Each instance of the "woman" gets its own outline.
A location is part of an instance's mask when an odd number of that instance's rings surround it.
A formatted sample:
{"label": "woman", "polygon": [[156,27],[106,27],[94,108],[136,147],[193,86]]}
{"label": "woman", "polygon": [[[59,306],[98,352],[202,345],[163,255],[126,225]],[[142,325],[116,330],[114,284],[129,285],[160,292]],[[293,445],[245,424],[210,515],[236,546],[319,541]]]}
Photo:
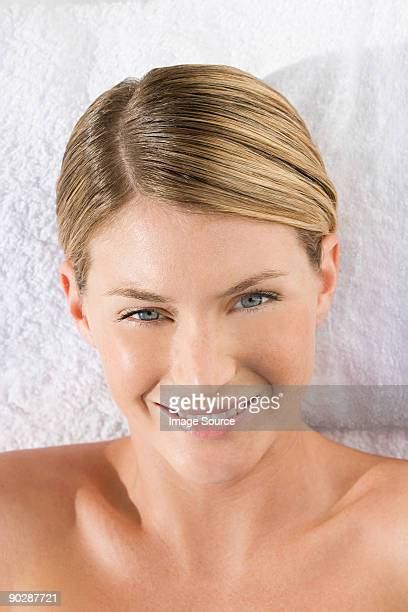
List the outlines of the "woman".
{"label": "woman", "polygon": [[1,459],[3,491],[2,544],[5,555],[1,589],[60,590],[62,607],[68,610],[328,610],[408,610],[406,462],[359,451],[336,443],[307,427],[282,429],[249,427],[245,430],[208,428],[205,434],[163,428],[162,387],[183,385],[225,391],[237,385],[249,389],[262,385],[308,386],[313,372],[316,328],[326,316],[334,294],[339,267],[339,244],[336,235],[336,192],[303,120],[286,98],[248,73],[229,66],[189,64],[152,69],[141,80],[126,79],[96,99],[76,124],[67,146],[57,186],[57,216],[60,244],[66,257],[60,268],[60,282],[79,333],[99,354],[110,393],[129,423],[130,436],[115,440],[3,453]]}

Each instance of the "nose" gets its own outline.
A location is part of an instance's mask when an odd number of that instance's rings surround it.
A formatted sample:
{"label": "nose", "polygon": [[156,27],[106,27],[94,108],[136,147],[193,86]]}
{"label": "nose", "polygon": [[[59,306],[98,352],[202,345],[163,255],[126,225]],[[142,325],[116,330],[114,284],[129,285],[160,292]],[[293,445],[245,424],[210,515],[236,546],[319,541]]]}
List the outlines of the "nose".
{"label": "nose", "polygon": [[[237,366],[237,360],[234,356],[232,342],[220,330],[218,325],[214,324],[193,322],[183,328],[179,328],[174,334],[170,357],[170,362],[167,380],[173,385],[190,385],[222,387],[231,383],[235,378]],[[216,388],[210,391],[215,392]]]}

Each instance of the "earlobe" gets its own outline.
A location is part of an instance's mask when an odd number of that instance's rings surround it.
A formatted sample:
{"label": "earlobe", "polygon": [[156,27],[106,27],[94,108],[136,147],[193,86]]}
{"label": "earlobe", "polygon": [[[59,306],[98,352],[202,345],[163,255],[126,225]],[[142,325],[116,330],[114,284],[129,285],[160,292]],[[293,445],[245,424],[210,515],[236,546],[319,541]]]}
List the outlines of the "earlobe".
{"label": "earlobe", "polygon": [[89,325],[86,313],[84,301],[80,294],[77,284],[71,262],[64,260],[59,269],[59,283],[66,297],[69,311],[73,319],[78,330],[83,338],[90,346],[95,347],[91,331]]}

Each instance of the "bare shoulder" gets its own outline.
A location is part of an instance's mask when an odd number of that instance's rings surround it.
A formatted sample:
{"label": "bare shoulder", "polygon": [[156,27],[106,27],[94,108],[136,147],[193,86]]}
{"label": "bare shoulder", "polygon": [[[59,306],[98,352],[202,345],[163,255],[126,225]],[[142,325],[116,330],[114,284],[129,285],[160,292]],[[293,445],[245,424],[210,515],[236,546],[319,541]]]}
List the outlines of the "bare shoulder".
{"label": "bare shoulder", "polygon": [[52,504],[52,500],[62,498],[66,501],[73,496],[77,488],[82,482],[95,477],[100,469],[103,458],[103,450],[110,441],[85,443],[0,452],[0,502],[6,515],[11,514],[7,510],[7,504],[11,504],[16,511],[21,505],[28,517],[31,511],[42,510]]}
{"label": "bare shoulder", "polygon": [[406,561],[408,561],[408,460],[404,459],[398,459],[386,458],[383,462],[379,463],[373,471],[371,487],[369,495],[371,495],[370,514],[391,536],[394,535],[398,549],[404,538],[404,550],[400,550],[406,557]]}
{"label": "bare shoulder", "polygon": [[366,473],[367,500],[377,503],[371,503],[371,512],[374,518],[381,519],[386,519],[389,523],[391,518],[398,519],[398,517],[407,521],[408,517],[408,459],[401,459],[384,457]]}
{"label": "bare shoulder", "polygon": [[11,577],[15,568],[24,562],[26,556],[50,546],[58,547],[75,521],[75,497],[77,489],[86,481],[92,481],[100,471],[102,450],[105,443],[101,442],[9,451],[0,453],[0,545],[2,552],[2,575]]}
{"label": "bare shoulder", "polygon": [[402,459],[384,458],[367,473],[365,484],[361,491],[361,495],[355,502],[354,524],[364,525],[368,557],[373,563],[378,562],[381,566],[381,579],[390,595],[395,601],[395,609],[399,609],[396,603],[404,602],[404,609],[408,609],[408,585],[407,581],[408,553],[408,460]]}
{"label": "bare shoulder", "polygon": [[392,530],[402,521],[403,525],[408,522],[408,460],[382,456],[347,447],[341,456],[343,465],[347,465],[347,456],[352,464],[358,466],[357,472],[358,476],[340,501],[337,510],[349,509],[353,513],[363,512],[365,520],[369,526],[372,522],[377,528],[382,524]]}
{"label": "bare shoulder", "polygon": [[[364,534],[376,545],[381,544],[377,550],[389,551],[391,558],[396,559],[399,553],[408,557],[408,460],[383,456],[346,446],[330,439],[324,439],[322,444],[327,453],[327,462],[338,466],[339,473],[343,475],[345,484],[343,492],[331,510],[329,518],[338,518],[345,526],[351,525],[355,533],[359,530],[364,530]],[[400,550],[400,542],[404,540],[404,550]]]}

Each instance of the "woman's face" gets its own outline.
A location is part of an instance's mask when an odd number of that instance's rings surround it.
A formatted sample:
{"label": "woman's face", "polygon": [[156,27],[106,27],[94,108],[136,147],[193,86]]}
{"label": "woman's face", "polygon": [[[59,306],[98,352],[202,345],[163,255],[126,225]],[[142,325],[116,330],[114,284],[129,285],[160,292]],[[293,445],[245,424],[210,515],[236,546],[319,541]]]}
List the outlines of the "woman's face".
{"label": "woman's face", "polygon": [[[165,431],[160,429],[160,410],[154,402],[160,402],[160,385],[215,385],[220,390],[231,385],[285,384],[302,385],[309,383],[314,368],[315,328],[328,311],[335,286],[338,261],[338,245],[335,235],[325,237],[321,275],[314,272],[293,229],[283,225],[231,216],[192,215],[160,203],[140,197],[122,209],[119,219],[90,243],[92,260],[85,298],[80,302],[70,266],[65,261],[61,268],[61,280],[70,303],[70,310],[83,337],[97,349],[112,397],[127,419],[132,436],[149,444],[182,476],[198,482],[216,482],[240,476],[251,469],[271,446],[279,431],[232,431],[220,439],[200,439],[182,431]],[[117,288],[135,288],[162,295],[169,301],[143,300],[116,294]],[[276,270],[283,274],[227,294],[231,286],[266,271]],[[256,296],[260,291],[275,292],[280,300]],[[144,310],[142,315],[127,313]]]}

